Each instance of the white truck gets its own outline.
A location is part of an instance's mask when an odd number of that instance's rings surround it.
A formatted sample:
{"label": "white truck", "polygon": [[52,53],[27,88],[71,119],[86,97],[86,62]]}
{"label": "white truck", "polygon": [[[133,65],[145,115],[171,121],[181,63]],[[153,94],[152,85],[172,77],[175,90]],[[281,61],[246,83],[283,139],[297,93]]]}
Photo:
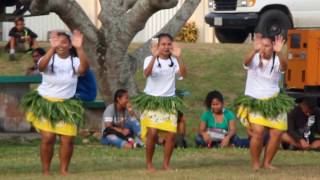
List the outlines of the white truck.
{"label": "white truck", "polygon": [[205,17],[206,23],[215,28],[215,33],[218,40],[223,43],[241,43],[245,41],[250,33],[252,33],[256,30],[265,34],[269,34],[269,35],[281,33],[286,38],[288,28],[320,28],[320,0],[208,0],[209,12]]}

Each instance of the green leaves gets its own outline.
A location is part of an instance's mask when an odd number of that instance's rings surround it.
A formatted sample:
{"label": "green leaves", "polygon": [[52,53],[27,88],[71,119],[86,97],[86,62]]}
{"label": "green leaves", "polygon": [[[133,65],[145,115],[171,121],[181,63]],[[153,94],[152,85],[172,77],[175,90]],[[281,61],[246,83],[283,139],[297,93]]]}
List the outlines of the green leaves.
{"label": "green leaves", "polygon": [[47,119],[51,122],[52,126],[54,126],[61,121],[66,123],[75,124],[78,126],[82,126],[84,122],[84,116],[83,118],[84,111],[84,107],[83,109],[82,104],[80,101],[72,99],[66,100],[62,102],[52,102],[45,99],[40,96],[37,91],[32,91],[32,92],[23,97],[22,102],[21,100],[21,105],[24,111],[30,111],[39,119],[43,118]]}
{"label": "green leaves", "polygon": [[175,111],[179,111],[183,112],[185,108],[185,105],[182,99],[176,96],[170,97],[165,97],[151,96],[144,93],[142,93],[132,98],[133,105],[137,106],[135,107],[141,111],[148,110],[160,110],[160,109],[166,112],[173,113],[177,112]]}
{"label": "green leaves", "polygon": [[235,100],[233,106],[236,112],[240,106],[243,106],[250,109],[251,110],[249,111],[262,113],[263,117],[268,117],[272,119],[276,118],[279,114],[286,113],[290,112],[293,108],[295,103],[293,98],[290,97],[285,94],[279,94],[278,96],[263,100],[256,99],[245,95],[241,96]]}

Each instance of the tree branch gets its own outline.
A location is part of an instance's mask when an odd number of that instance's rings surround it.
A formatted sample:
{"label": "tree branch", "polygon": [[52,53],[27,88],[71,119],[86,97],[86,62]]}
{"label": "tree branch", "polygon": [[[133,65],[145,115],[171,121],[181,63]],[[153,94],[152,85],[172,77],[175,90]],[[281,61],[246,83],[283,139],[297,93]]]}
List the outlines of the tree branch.
{"label": "tree branch", "polygon": [[125,3],[124,3],[126,10],[128,10],[132,8],[138,0],[125,0]]}
{"label": "tree branch", "polygon": [[30,9],[33,14],[41,14],[49,12],[50,8],[49,10],[49,6],[48,4],[49,0],[34,0],[31,2]]}
{"label": "tree branch", "polygon": [[[97,29],[95,26],[81,7],[76,1],[72,0],[30,0],[31,6],[30,8],[31,14],[35,15],[52,12],[56,13],[60,18],[71,30],[78,29],[83,33],[86,40],[92,41],[94,42],[98,40],[96,34]],[[29,0],[21,0],[25,3]]]}
{"label": "tree branch", "polygon": [[178,3],[178,0],[148,0],[150,1],[150,5],[154,8],[159,9],[167,9],[175,7]]}
{"label": "tree branch", "polygon": [[118,18],[125,14],[129,9],[131,9],[138,0],[100,0],[101,10],[99,17],[100,21],[104,23],[101,24],[112,24],[112,22],[114,18]]}
{"label": "tree branch", "polygon": [[153,14],[159,10],[164,9],[172,8],[176,6],[179,0],[138,0],[134,5],[130,11],[128,11],[124,17],[124,21],[125,21],[127,26],[126,28],[128,36],[133,38],[136,33],[144,28],[147,21]]}
{"label": "tree branch", "polygon": [[[171,34],[172,36],[176,36],[179,32],[180,30],[193,13],[198,6],[201,1],[202,0],[185,0],[185,1],[173,18],[156,34],[158,34],[161,32],[165,32]],[[140,47],[130,54],[129,55],[133,60],[138,61],[139,66],[140,65],[142,64],[145,57],[149,54],[150,54],[150,48],[149,50],[151,39],[150,39]]]}

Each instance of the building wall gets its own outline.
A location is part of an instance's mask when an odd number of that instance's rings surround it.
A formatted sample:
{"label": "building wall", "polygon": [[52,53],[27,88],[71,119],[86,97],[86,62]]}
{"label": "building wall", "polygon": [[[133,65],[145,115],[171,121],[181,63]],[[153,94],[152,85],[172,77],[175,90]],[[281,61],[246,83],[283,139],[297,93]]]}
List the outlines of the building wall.
{"label": "building wall", "polygon": [[190,17],[189,21],[193,21],[196,22],[196,25],[198,29],[198,42],[208,43],[212,43],[214,40],[214,28],[210,27],[207,23],[206,25],[204,18],[206,14],[208,14],[209,11],[208,6],[208,0],[202,0],[192,16]]}

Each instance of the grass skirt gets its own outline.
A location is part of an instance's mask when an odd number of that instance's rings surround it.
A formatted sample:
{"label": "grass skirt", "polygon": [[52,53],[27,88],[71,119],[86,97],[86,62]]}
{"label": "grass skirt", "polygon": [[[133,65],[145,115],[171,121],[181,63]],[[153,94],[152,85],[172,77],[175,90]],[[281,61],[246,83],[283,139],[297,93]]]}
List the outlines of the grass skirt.
{"label": "grass skirt", "polygon": [[44,98],[39,95],[37,91],[33,91],[22,98],[22,106],[26,114],[26,119],[38,130],[50,132],[63,135],[73,136],[77,136],[77,127],[82,125],[84,121],[83,114],[84,114],[84,110],[81,104],[81,102],[73,99],[67,100],[51,98]]}
{"label": "grass skirt", "polygon": [[144,141],[146,140],[147,128],[153,128],[157,129],[161,131],[170,132],[177,132],[177,111],[184,111],[184,104],[182,100],[178,97],[174,96],[175,97],[159,97],[148,95],[143,93],[133,98],[133,103],[138,109],[141,113],[140,121],[141,127],[141,136]]}
{"label": "grass skirt", "polygon": [[245,127],[250,127],[250,123],[261,125],[267,127],[276,129],[284,131],[287,130],[287,113],[293,109],[294,105],[294,99],[284,94],[280,94],[273,97],[266,99],[256,99],[249,96],[242,96],[236,99],[234,103],[235,109],[236,107],[237,116]]}

